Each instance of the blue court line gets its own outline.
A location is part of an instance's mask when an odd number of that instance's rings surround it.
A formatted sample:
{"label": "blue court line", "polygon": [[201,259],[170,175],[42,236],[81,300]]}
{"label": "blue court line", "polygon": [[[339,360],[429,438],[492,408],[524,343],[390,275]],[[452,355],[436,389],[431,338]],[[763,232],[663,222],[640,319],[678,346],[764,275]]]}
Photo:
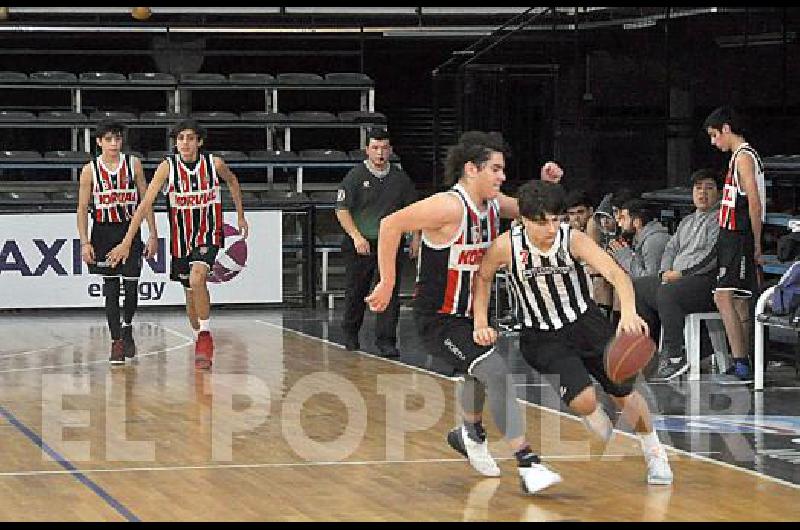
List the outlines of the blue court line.
{"label": "blue court line", "polygon": [[100,486],[78,470],[74,465],[46,444],[42,438],[16,418],[12,413],[0,404],[0,413],[9,422],[65,469],[70,472],[74,478],[86,486],[96,494],[129,522],[140,522],[140,519],[107,492]]}

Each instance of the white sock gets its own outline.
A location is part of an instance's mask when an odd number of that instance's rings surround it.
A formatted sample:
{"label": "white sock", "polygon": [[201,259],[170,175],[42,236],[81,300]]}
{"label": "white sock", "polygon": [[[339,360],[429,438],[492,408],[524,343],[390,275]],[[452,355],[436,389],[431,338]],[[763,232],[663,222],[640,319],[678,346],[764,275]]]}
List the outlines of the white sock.
{"label": "white sock", "polygon": [[192,330],[195,341],[198,339],[199,334],[199,330],[192,328]]}
{"label": "white sock", "polygon": [[604,442],[608,442],[613,434],[613,427],[609,418],[601,406],[597,406],[594,412],[582,418],[584,424],[590,432]]}
{"label": "white sock", "polygon": [[200,326],[199,330],[200,332],[205,331],[210,331],[210,329],[209,325],[210,319],[206,319],[206,320],[199,319],[198,321]]}
{"label": "white sock", "polygon": [[648,433],[637,433],[640,440],[643,452],[645,455],[649,455],[652,452],[659,451],[660,453],[662,449],[660,441],[655,430]]}

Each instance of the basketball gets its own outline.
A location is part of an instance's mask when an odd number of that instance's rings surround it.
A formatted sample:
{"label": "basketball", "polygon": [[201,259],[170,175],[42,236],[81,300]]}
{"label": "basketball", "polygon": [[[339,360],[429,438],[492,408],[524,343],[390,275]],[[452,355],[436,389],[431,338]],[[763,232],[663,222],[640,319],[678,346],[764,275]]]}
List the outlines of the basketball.
{"label": "basketball", "polygon": [[226,244],[225,248],[220,250],[208,279],[212,283],[221,283],[229,281],[235,277],[245,268],[248,252],[247,244],[244,238],[242,238],[238,230],[230,225],[225,224],[223,228],[223,232]]}
{"label": "basketball", "polygon": [[621,383],[634,376],[646,366],[653,356],[656,349],[656,344],[648,335],[630,334],[624,333],[613,338],[609,343],[606,349],[604,359],[604,365],[606,373],[611,380],[616,383]]}
{"label": "basketball", "polygon": [[141,20],[145,20],[149,19],[152,13],[150,7],[133,7],[131,13],[134,19]]}

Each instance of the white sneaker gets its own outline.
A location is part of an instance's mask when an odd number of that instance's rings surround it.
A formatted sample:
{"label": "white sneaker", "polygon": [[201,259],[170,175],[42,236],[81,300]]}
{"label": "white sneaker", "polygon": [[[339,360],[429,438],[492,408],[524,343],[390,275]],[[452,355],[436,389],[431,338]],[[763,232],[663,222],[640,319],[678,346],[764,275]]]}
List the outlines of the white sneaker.
{"label": "white sneaker", "polygon": [[552,485],[562,482],[561,476],[557,473],[551,470],[542,464],[533,464],[529,467],[518,467],[520,478],[520,483],[523,491],[528,494],[532,495]]}
{"label": "white sneaker", "polygon": [[466,451],[468,459],[473,468],[481,474],[488,477],[497,477],[501,475],[501,471],[494,460],[489,451],[488,444],[488,440],[481,443],[476,442],[470,438],[463,424],[460,429],[461,440]]}
{"label": "white sneaker", "polygon": [[646,457],[647,469],[647,483],[653,485],[671,485],[673,481],[673,474],[667,456],[666,451],[662,448],[651,451]]}

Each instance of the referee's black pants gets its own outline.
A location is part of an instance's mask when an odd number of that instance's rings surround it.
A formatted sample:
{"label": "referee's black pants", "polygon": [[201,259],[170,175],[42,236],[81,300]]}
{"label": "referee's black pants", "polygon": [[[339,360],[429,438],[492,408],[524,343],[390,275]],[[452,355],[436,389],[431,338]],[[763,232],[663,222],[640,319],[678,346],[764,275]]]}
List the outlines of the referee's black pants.
{"label": "referee's black pants", "polygon": [[[342,329],[349,337],[357,337],[363,322],[366,305],[364,299],[371,291],[373,280],[377,280],[378,275],[377,254],[377,240],[368,240],[370,245],[370,255],[361,255],[356,252],[352,239],[345,235],[342,246],[343,255],[346,265],[344,312],[342,323]],[[376,313],[376,346],[381,347],[397,346],[396,332],[399,313],[399,299],[398,294],[403,263],[406,258],[401,246],[398,250],[396,262],[396,280],[390,303],[384,312]]]}

